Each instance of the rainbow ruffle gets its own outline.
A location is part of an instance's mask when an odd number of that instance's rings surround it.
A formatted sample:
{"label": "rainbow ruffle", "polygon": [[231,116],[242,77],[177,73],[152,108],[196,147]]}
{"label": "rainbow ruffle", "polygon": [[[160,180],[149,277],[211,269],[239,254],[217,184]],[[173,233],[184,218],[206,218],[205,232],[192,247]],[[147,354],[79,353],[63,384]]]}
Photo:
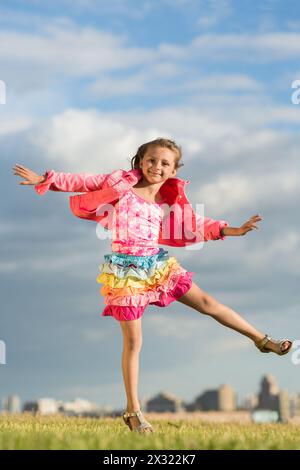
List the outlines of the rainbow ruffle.
{"label": "rainbow ruffle", "polygon": [[103,296],[106,307],[101,316],[113,316],[119,320],[130,320],[138,318],[142,315],[145,308],[148,304],[154,304],[160,306],[165,306],[178,298],[191,288],[193,272],[189,272],[182,268],[174,256],[169,256],[167,251],[161,248],[157,254],[149,256],[137,256],[114,252],[104,256],[104,262],[99,267],[100,273],[97,278],[97,282],[104,284],[100,291]]}

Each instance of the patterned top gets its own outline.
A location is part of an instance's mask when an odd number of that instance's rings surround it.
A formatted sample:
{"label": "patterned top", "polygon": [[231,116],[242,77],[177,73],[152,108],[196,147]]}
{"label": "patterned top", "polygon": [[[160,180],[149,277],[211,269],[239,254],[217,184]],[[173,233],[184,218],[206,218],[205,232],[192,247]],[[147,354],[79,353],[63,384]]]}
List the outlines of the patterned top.
{"label": "patterned top", "polygon": [[113,218],[112,242],[111,247],[113,252],[117,252],[130,254],[138,256],[147,256],[157,254],[159,250],[158,242],[160,225],[162,220],[163,212],[162,203],[152,203],[147,201],[138,195],[131,189],[116,203]]}

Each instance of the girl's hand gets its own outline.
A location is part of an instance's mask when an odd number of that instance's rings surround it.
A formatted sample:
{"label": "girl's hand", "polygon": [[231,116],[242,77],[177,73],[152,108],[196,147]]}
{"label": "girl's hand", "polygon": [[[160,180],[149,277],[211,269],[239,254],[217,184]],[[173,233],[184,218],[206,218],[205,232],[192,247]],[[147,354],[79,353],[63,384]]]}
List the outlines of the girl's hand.
{"label": "girl's hand", "polygon": [[13,169],[15,174],[25,179],[25,181],[22,181],[18,184],[25,185],[34,185],[42,183],[45,179],[45,175],[39,175],[31,170],[21,165],[15,164],[14,168]]}
{"label": "girl's hand", "polygon": [[263,219],[261,218],[258,214],[253,216],[238,229],[239,235],[242,236],[246,234],[249,231],[253,230],[253,228],[259,229],[257,228],[260,228],[256,226],[255,223]]}

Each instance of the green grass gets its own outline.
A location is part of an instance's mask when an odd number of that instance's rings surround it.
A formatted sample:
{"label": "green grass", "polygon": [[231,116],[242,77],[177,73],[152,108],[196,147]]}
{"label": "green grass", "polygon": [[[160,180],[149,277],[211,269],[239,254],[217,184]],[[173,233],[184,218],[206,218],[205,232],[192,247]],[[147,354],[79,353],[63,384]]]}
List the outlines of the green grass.
{"label": "green grass", "polygon": [[164,420],[154,419],[150,421],[156,432],[149,435],[141,435],[130,432],[129,428],[124,424],[121,417],[96,419],[90,418],[74,418],[59,416],[33,416],[29,414],[19,415],[0,415],[0,450],[40,449],[45,450],[63,449],[89,449],[93,450],[102,449],[108,450],[141,449],[168,449],[172,450],[201,449],[293,449],[300,450],[300,439],[299,426],[291,424],[248,424],[226,423],[209,423],[201,420],[185,421],[181,419]]}

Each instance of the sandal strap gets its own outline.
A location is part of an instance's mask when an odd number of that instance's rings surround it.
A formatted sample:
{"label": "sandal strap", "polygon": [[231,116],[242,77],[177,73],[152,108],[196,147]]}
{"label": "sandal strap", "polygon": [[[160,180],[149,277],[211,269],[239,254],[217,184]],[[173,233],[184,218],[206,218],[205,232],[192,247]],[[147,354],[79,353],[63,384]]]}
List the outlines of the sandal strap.
{"label": "sandal strap", "polygon": [[133,430],[138,432],[143,429],[150,428],[152,431],[153,429],[153,428],[149,422],[147,422],[142,413],[141,410],[138,410],[134,412],[127,412],[127,411],[123,413],[123,416],[125,419],[126,420],[131,417],[135,417],[135,416],[139,419],[140,423],[140,425]]}
{"label": "sandal strap", "polygon": [[270,336],[266,334],[264,338],[260,341],[260,345],[264,350],[266,345],[269,341],[274,341]]}
{"label": "sandal strap", "polygon": [[141,430],[148,429],[153,430],[152,425],[151,427],[150,423],[143,423],[141,424],[137,427],[132,430],[135,432],[140,432]]}
{"label": "sandal strap", "polygon": [[137,413],[139,412],[127,412],[127,411],[123,413],[123,415],[125,418],[137,416]]}
{"label": "sandal strap", "polygon": [[270,341],[272,341],[272,338],[268,335],[266,334],[261,340],[254,344],[258,347],[257,348],[262,352],[270,352],[265,348],[266,344]]}

